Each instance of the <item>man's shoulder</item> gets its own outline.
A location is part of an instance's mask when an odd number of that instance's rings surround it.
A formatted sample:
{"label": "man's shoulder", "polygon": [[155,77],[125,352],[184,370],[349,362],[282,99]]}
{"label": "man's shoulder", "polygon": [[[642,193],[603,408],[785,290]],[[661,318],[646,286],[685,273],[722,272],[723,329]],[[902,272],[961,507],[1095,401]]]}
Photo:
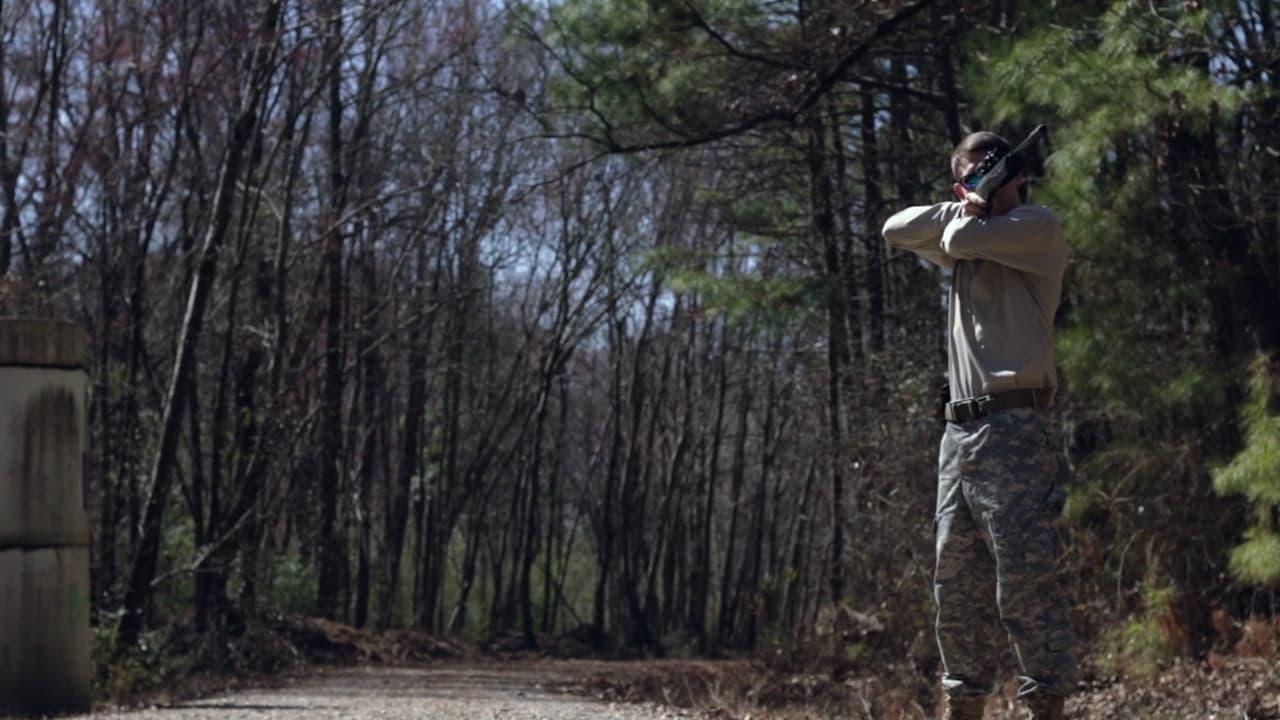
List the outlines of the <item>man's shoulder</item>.
{"label": "man's shoulder", "polygon": [[1060,238],[1063,234],[1062,224],[1059,216],[1046,206],[1037,204],[1023,204],[1011,211],[1009,215],[1019,220],[1032,224],[1042,232]]}
{"label": "man's shoulder", "polygon": [[1056,224],[1060,224],[1060,220],[1054,211],[1048,207],[1040,204],[1029,203],[1025,203],[1018,206],[1011,211],[1011,214],[1016,214],[1020,216],[1027,217],[1042,218],[1047,220],[1051,220]]}

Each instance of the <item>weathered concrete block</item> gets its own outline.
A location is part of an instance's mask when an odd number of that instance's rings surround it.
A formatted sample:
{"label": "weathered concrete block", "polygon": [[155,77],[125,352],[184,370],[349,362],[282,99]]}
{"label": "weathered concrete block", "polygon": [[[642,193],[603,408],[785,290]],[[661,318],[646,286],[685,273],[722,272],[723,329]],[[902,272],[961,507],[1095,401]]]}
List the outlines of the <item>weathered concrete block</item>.
{"label": "weathered concrete block", "polygon": [[88,442],[87,413],[85,409],[87,377],[84,371],[27,367],[7,367],[0,363],[0,547],[33,546],[87,545],[89,541],[87,455]]}
{"label": "weathered concrete block", "polygon": [[0,551],[0,713],[44,714],[88,711],[91,700],[91,658],[89,618],[88,549],[83,546],[39,549],[11,549]]}
{"label": "weathered concrete block", "polygon": [[81,325],[66,321],[7,318],[0,318],[0,365],[10,365],[73,368],[84,368],[87,356],[87,336]]}

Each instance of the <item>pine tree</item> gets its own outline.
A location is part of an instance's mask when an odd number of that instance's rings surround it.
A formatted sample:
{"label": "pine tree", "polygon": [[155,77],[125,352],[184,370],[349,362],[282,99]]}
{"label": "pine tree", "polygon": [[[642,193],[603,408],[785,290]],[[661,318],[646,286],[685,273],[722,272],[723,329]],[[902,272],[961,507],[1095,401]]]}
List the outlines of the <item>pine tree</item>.
{"label": "pine tree", "polygon": [[[1237,416],[1249,361],[1276,351],[1280,282],[1274,260],[1275,204],[1262,179],[1274,172],[1274,159],[1255,152],[1273,138],[1274,91],[1259,80],[1260,67],[1274,66],[1274,33],[1267,30],[1271,18],[1254,6],[1222,2],[1188,4],[1115,2],[1094,16],[1075,14],[1047,23],[1023,22],[1028,31],[987,38],[969,49],[989,62],[976,63],[969,76],[978,109],[998,125],[1026,126],[1047,121],[1052,129],[1046,181],[1033,194],[1062,215],[1073,253],[1057,335],[1057,355],[1066,372],[1066,413],[1074,427],[1080,483],[1073,488],[1067,514],[1078,521],[1081,577],[1088,589],[1139,587],[1144,579],[1167,577],[1189,598],[1222,591],[1226,550],[1238,536],[1241,504],[1214,495],[1210,469],[1243,446]],[[1220,490],[1261,491],[1243,468],[1256,467],[1268,444],[1258,441],[1256,412],[1245,412],[1249,443],[1243,455],[1217,475]],[[1255,530],[1256,541],[1237,552],[1235,565],[1244,578],[1263,566],[1255,557],[1280,548],[1280,544]],[[1194,636],[1207,618],[1203,602],[1181,605]],[[1049,5],[1030,4],[1025,12],[1032,18],[1054,11]],[[1125,551],[1129,547],[1147,547],[1144,558]],[[1140,591],[1128,596],[1140,605]]]}
{"label": "pine tree", "polygon": [[1262,360],[1255,363],[1251,380],[1249,402],[1242,408],[1243,424],[1246,430],[1246,445],[1229,463],[1214,472],[1214,487],[1219,493],[1243,495],[1249,500],[1254,518],[1245,533],[1245,541],[1231,552],[1231,570],[1243,582],[1274,587],[1280,580],[1280,529],[1277,525],[1277,509],[1280,505],[1280,365]]}

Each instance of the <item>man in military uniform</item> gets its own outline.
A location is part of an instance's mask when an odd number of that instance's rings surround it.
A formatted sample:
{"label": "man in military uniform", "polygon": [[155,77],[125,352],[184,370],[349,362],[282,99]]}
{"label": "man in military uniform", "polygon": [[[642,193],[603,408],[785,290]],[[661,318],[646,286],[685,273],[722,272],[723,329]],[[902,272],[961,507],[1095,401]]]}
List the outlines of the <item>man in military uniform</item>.
{"label": "man in military uniform", "polygon": [[882,230],[888,243],[953,271],[948,310],[948,359],[951,402],[946,407],[947,424],[940,448],[936,524],[936,633],[943,664],[948,719],[979,720],[996,678],[1002,626],[1017,658],[1023,698],[1037,720],[1062,718],[1064,697],[1073,689],[1076,664],[1063,593],[1053,577],[1059,553],[1054,525],[1066,496],[1059,482],[1047,411],[1057,388],[1050,341],[1067,254],[1059,219],[1044,206],[1025,204],[1025,177],[1019,171],[985,200],[974,191],[981,179],[977,172],[987,153],[1008,154],[1010,145],[994,133],[980,132],[966,136],[951,156],[956,201],[908,208],[890,217]]}

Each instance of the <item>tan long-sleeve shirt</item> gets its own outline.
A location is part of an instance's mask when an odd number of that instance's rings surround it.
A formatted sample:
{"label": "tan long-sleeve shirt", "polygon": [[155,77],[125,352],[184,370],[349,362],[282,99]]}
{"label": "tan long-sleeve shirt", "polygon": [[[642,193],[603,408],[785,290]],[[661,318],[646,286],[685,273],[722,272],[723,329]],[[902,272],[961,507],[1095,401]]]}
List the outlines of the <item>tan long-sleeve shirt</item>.
{"label": "tan long-sleeve shirt", "polygon": [[1021,205],[1004,215],[984,218],[963,215],[961,202],[951,202],[908,208],[890,217],[882,230],[890,246],[911,251],[933,263],[953,270],[948,316],[949,337],[948,350],[951,398],[959,400],[1017,388],[1057,388],[1052,355],[1053,318],[1059,303],[1067,250],[1060,222],[1050,210],[1040,205]]}

